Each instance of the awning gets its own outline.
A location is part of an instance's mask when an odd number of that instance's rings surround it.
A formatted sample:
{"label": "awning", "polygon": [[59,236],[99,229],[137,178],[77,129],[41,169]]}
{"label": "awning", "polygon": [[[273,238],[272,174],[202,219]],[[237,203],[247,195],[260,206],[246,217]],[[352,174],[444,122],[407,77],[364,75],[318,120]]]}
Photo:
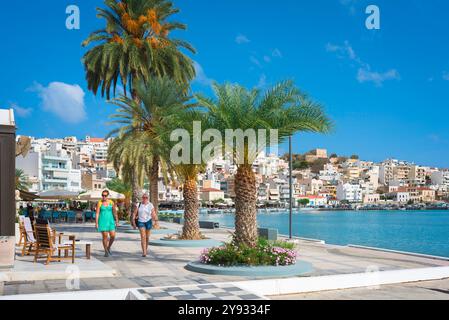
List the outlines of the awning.
{"label": "awning", "polygon": [[77,199],[79,195],[79,192],[74,192],[63,190],[47,190],[49,191],[45,191],[38,193],[38,199],[47,200],[68,200]]}
{"label": "awning", "polygon": [[23,201],[33,201],[38,198],[37,194],[20,190],[19,191],[20,195],[20,199]]}
{"label": "awning", "polygon": [[[96,191],[90,191],[79,196],[79,199],[83,200],[94,201],[101,200],[102,198],[102,194],[104,190],[98,190]],[[124,195],[111,190],[105,189],[106,190],[108,190],[110,194],[108,198],[110,199],[117,200],[124,200],[126,197]]]}

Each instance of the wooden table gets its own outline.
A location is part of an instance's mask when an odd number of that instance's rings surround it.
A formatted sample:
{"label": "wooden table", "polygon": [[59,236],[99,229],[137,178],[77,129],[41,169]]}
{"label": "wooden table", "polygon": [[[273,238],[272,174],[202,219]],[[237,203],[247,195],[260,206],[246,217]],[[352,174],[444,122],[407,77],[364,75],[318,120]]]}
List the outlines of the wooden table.
{"label": "wooden table", "polygon": [[[89,261],[91,258],[91,250],[92,242],[86,241],[75,241],[75,246],[85,246],[86,248],[86,257]],[[69,242],[65,242],[64,245],[70,245],[73,243]]]}

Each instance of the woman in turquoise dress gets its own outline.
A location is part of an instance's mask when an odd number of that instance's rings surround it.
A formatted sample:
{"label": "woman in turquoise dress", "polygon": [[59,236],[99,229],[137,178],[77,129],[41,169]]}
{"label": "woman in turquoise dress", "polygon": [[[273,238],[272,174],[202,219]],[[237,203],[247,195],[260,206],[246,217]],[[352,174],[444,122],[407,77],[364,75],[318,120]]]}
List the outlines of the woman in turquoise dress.
{"label": "woman in turquoise dress", "polygon": [[111,200],[108,199],[109,195],[109,191],[106,190],[102,192],[102,200],[99,201],[96,210],[96,229],[102,233],[103,242],[103,246],[105,251],[105,257],[109,257],[111,254],[111,248],[115,240],[116,236],[116,229],[118,226],[119,222],[117,214],[117,209],[115,203]]}

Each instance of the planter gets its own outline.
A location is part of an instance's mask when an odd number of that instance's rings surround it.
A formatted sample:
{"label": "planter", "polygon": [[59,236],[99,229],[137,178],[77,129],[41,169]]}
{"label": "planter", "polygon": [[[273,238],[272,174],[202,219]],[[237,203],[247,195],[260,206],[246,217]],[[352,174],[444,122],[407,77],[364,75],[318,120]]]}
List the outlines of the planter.
{"label": "planter", "polygon": [[[163,235],[176,234],[178,231],[170,229],[153,229],[151,232],[151,234],[159,235]],[[137,229],[135,230],[131,228],[122,232],[129,234],[140,234],[140,231]]]}
{"label": "planter", "polygon": [[199,273],[214,275],[232,276],[253,277],[291,277],[305,275],[313,271],[313,267],[310,263],[302,261],[298,261],[295,265],[287,266],[242,266],[222,267],[211,265],[203,264],[198,261],[189,263],[185,268],[186,270]]}
{"label": "planter", "polygon": [[156,246],[167,247],[173,247],[196,248],[210,248],[220,246],[224,244],[220,241],[215,240],[211,239],[199,240],[181,240],[173,239],[175,240],[167,239],[163,239],[165,238],[158,240],[152,240],[150,241],[150,245]]}

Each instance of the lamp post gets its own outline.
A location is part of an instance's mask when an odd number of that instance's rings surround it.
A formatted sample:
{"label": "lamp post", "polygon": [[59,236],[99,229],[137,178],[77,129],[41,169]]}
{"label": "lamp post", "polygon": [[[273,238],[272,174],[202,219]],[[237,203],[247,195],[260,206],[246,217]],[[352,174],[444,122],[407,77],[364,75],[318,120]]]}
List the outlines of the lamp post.
{"label": "lamp post", "polygon": [[290,193],[289,198],[290,205],[289,206],[289,236],[291,240],[293,238],[292,229],[293,208],[293,188],[292,167],[293,163],[292,154],[292,136],[290,136],[289,139],[289,189]]}

